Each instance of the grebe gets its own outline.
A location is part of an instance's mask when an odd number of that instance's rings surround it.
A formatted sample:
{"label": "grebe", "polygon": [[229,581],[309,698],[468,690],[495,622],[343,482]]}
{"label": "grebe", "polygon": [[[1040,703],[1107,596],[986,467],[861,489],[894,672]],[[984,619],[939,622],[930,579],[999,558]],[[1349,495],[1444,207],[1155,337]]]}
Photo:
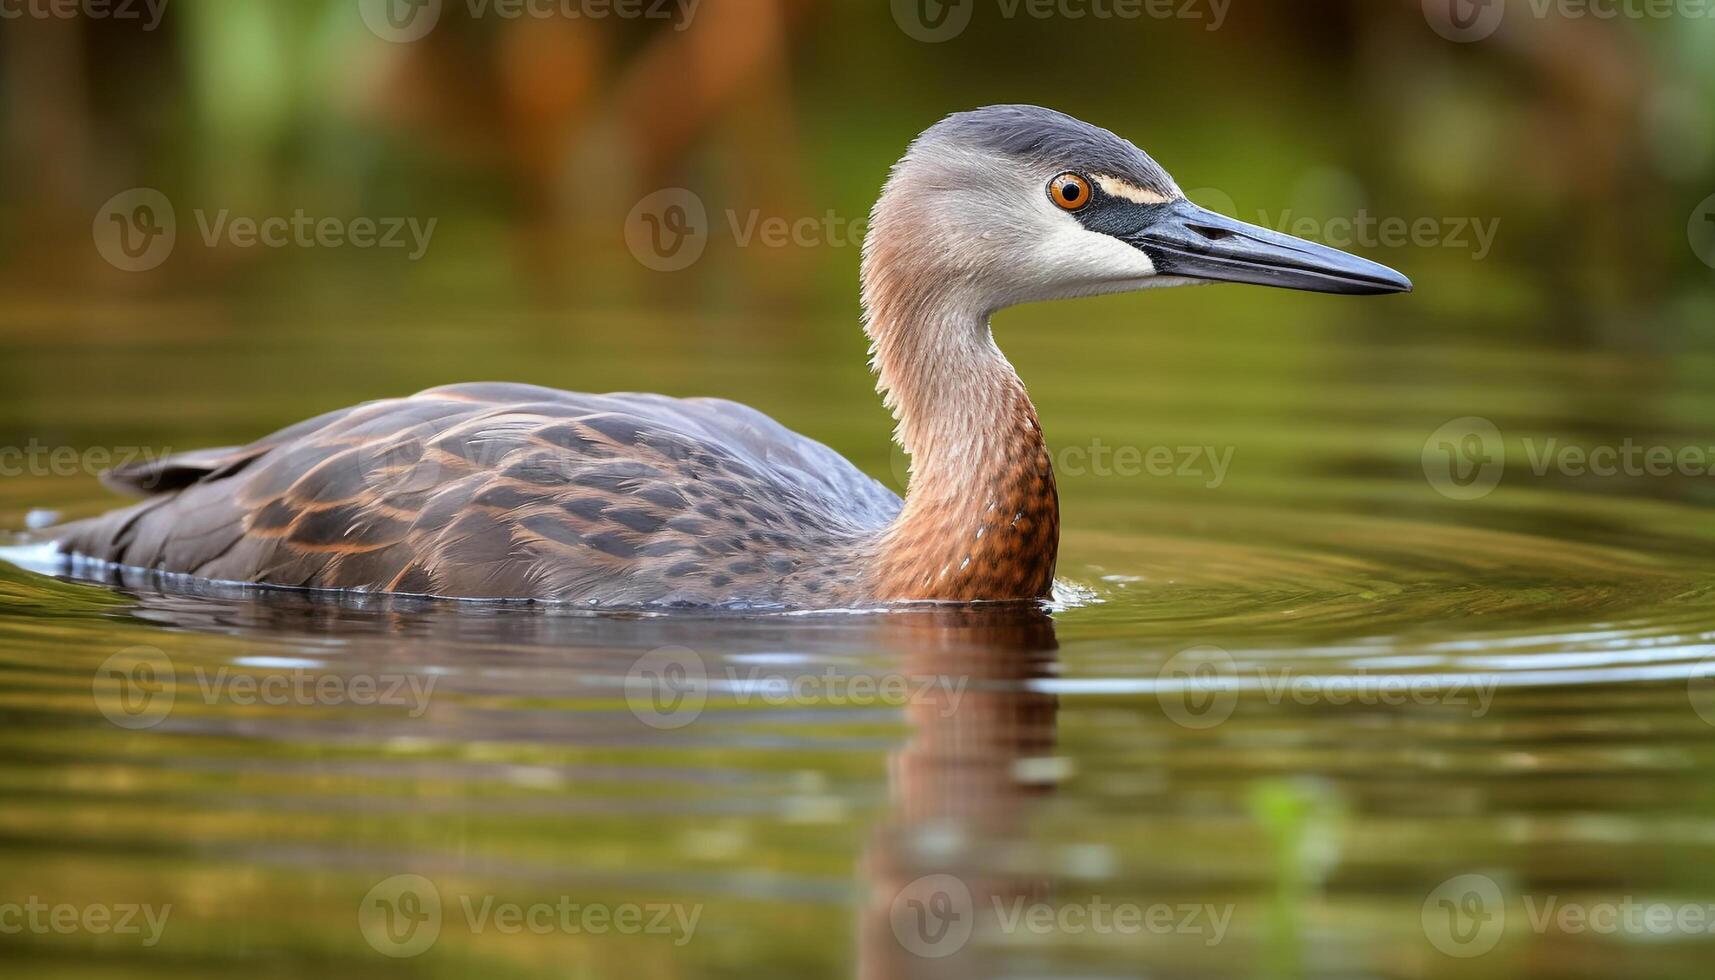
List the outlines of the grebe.
{"label": "grebe", "polygon": [[1032,106],[995,106],[951,115],[920,135],[893,169],[874,208],[862,258],[862,301],[874,372],[912,467],[904,501],[828,448],[732,401],[639,394],[589,395],[503,382],[453,385],[331,412],[242,447],[186,453],[110,472],[108,485],[149,496],[138,505],[60,528],[55,542],[74,567],[95,562],[223,581],[443,597],[558,600],[605,606],[672,605],[833,608],[922,600],[963,601],[1044,599],[1052,588],[1060,529],[1056,485],[1036,412],[989,330],[993,312],[1028,302],[1219,280],[1351,295],[1409,292],[1410,280],[1384,266],[1205,210],[1189,202],[1166,172],[1129,141],[1058,112]]}

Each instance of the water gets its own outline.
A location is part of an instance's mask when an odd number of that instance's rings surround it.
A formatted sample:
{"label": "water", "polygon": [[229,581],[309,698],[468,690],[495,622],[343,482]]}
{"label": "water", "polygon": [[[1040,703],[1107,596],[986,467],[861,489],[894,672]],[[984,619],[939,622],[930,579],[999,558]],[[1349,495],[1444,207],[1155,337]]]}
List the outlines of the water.
{"label": "water", "polygon": [[[0,935],[19,975],[826,976],[1704,977],[1715,918],[1715,620],[1710,478],[1695,472],[1590,475],[1556,454],[1565,447],[1709,447],[1714,362],[1471,324],[1433,327],[1393,307],[1294,297],[1244,307],[1233,291],[1018,310],[1001,321],[1000,339],[1031,386],[1061,466],[1065,527],[1060,606],[765,617],[588,615],[566,610],[67,583],[0,563],[0,901],[171,908],[157,937],[52,928]],[[185,448],[239,440],[332,406],[449,381],[501,377],[591,390],[635,388],[737,396],[832,444],[885,480],[895,475],[849,316],[811,309],[760,322],[665,313],[363,315],[213,309],[23,310],[6,336],[5,444]],[[111,503],[89,475],[40,473],[0,479],[0,526],[21,532],[36,507],[81,516]],[[1495,424],[1506,466],[1484,470],[1493,447],[1465,416]]]}

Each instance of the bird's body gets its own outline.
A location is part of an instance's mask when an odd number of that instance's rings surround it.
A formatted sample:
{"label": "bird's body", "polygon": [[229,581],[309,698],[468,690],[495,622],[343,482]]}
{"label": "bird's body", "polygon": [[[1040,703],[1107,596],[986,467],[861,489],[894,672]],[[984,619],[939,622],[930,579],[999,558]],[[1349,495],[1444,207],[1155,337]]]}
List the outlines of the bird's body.
{"label": "bird's body", "polygon": [[[616,606],[666,604],[795,607],[862,605],[913,591],[898,576],[919,574],[918,586],[942,599],[976,598],[999,588],[1024,596],[1040,594],[1051,583],[1053,549],[1039,539],[1052,528],[1052,487],[1029,483],[984,501],[982,515],[940,511],[896,553],[930,556],[940,518],[976,521],[966,550],[923,563],[890,561],[885,534],[901,513],[901,498],[823,445],[792,432],[758,411],[730,401],[637,394],[587,395],[515,383],[454,385],[329,413],[243,447],[174,456],[109,473],[111,485],[152,495],[144,503],[69,527],[60,540],[67,551],[128,567],[179,572],[217,581],[472,598],[531,598]],[[1044,460],[1030,470],[1051,479]],[[1024,558],[1051,556],[1038,568]]]}
{"label": "bird's body", "polygon": [[583,395],[519,384],[468,384],[357,406],[302,423],[245,447],[167,459],[111,475],[111,481],[155,494],[139,505],[74,527],[64,540],[69,550],[127,566],[184,572],[214,580],[461,597],[563,599],[622,605],[652,602],[796,605],[844,601],[853,591],[858,548],[900,510],[900,498],[826,448],[733,401],[641,395]]}
{"label": "bird's body", "polygon": [[605,606],[692,605],[830,609],[898,602],[1038,599],[1050,593],[1057,554],[1060,515],[1053,473],[1035,409],[988,330],[991,313],[1016,303],[1216,278],[1334,292],[1395,292],[1410,286],[1392,270],[1196,209],[1151,159],[1119,137],[1047,109],[1005,105],[952,116],[920,137],[894,171],[877,205],[864,251],[864,305],[875,370],[913,468],[905,501],[825,447],[736,402],[632,394],[584,395],[518,384],[460,384],[329,413],[244,447],[188,453],[109,474],[110,484],[149,496],[135,506],[61,528],[55,538],[66,555],[222,581],[451,597],[555,600]]}

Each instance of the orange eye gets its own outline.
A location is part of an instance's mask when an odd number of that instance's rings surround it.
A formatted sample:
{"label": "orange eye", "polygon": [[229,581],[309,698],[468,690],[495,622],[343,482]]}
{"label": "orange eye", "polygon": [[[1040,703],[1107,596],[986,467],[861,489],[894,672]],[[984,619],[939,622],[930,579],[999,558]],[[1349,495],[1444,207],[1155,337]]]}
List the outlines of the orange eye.
{"label": "orange eye", "polygon": [[1069,171],[1056,176],[1050,183],[1049,188],[1050,195],[1056,205],[1067,211],[1078,211],[1090,202],[1092,195],[1090,184],[1083,176]]}

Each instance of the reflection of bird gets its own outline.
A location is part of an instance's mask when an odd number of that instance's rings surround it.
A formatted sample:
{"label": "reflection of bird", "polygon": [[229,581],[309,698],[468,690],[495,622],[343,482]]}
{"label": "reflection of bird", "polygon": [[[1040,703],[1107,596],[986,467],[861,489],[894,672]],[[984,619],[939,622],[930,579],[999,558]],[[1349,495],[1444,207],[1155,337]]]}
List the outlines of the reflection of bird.
{"label": "reflection of bird", "polygon": [[1058,697],[1037,686],[1056,672],[1057,643],[1051,618],[1037,606],[1001,605],[974,607],[933,607],[930,611],[876,618],[871,625],[872,648],[901,651],[916,692],[904,712],[911,737],[890,756],[887,779],[889,814],[875,829],[861,863],[869,894],[859,927],[858,977],[875,978],[995,976],[1003,971],[993,951],[980,943],[964,948],[977,925],[994,926],[995,908],[1046,898],[1056,886],[1054,879],[1020,871],[1008,861],[1029,845],[1033,803],[1054,793],[1057,783],[1030,773],[1028,762],[1054,760],[1058,739]]}
{"label": "reflection of bird", "polygon": [[116,471],[109,482],[154,496],[132,508],[61,529],[63,550],[117,564],[247,582],[467,597],[525,597],[615,605],[673,603],[827,607],[905,600],[1000,600],[1044,597],[1050,590],[1058,542],[1057,494],[1040,427],[1022,384],[989,335],[990,313],[1023,302],[1214,280],[1343,293],[1389,293],[1410,289],[1408,280],[1385,267],[1197,208],[1153,160],[1118,136],[1043,108],[1005,105],[954,115],[923,134],[895,169],[875,209],[864,256],[864,303],[875,368],[913,469],[904,502],[828,449],[734,402],[630,394],[595,396],[509,384],[459,385],[329,413],[245,447],[188,454]]}

